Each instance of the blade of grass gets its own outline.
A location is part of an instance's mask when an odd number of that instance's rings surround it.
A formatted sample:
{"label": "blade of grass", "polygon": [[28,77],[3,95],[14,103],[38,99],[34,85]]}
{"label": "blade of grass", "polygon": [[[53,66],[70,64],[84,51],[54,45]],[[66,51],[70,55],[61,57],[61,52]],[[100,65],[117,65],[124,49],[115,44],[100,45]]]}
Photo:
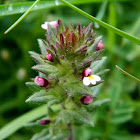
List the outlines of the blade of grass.
{"label": "blade of grass", "polygon": [[140,45],[140,39],[125,32],[119,29],[104,22],[98,19],[83,11],[75,6],[64,0],[59,0],[64,3],[71,8],[77,12],[93,21],[96,22],[107,29],[108,29],[121,36],[130,40],[135,43]]}
{"label": "blade of grass", "polygon": [[11,26],[3,33],[6,34],[10,31],[18,24],[28,15],[26,14],[30,14],[29,13],[32,9],[40,0],[36,0],[32,5],[20,18]]}
{"label": "blade of grass", "polygon": [[[47,1],[45,1],[40,4],[36,5],[37,4],[40,0],[36,0],[32,5],[30,8],[29,5],[32,3],[30,2],[17,3],[13,4],[6,5],[8,4],[2,5],[0,5],[0,16],[9,15],[17,13],[21,13],[25,11],[26,11],[12,26],[7,29],[4,33],[5,34],[12,30],[18,23],[22,21],[25,17],[32,9],[35,10],[39,10],[47,7],[48,9],[48,7],[51,8],[57,6],[55,2],[49,1],[45,2]],[[89,0],[85,1],[83,0],[76,2],[78,1],[70,0],[72,3],[77,4],[82,4],[86,3],[99,2],[104,0],[98,0],[100,1],[94,0]],[[64,4],[62,3],[60,4],[59,5],[59,6],[63,6]],[[118,0],[121,1],[128,1],[126,0]],[[37,6],[34,8],[35,5]],[[27,8],[29,7],[29,9]]]}
{"label": "blade of grass", "polygon": [[139,83],[140,83],[140,80],[137,78],[128,73],[122,69],[118,66],[116,64],[116,68],[126,75],[127,76]]}
{"label": "blade of grass", "polygon": [[[4,16],[16,14],[20,14],[23,13],[29,9],[30,7],[34,2],[35,1],[30,1],[26,2],[21,2],[9,4],[1,4],[0,7],[0,16]],[[31,10],[34,11],[43,9],[47,9],[52,8],[58,6],[63,6],[66,4],[60,3],[57,6],[54,0],[49,0],[51,1],[41,1]],[[78,0],[74,1],[76,0],[69,0],[69,2],[76,5],[81,4],[97,3],[100,3],[104,1],[105,0],[82,0],[76,1]],[[128,1],[130,0],[118,0],[116,1],[123,2]],[[109,1],[111,0],[106,0]]]}
{"label": "blade of grass", "polygon": [[17,118],[11,122],[7,124],[7,125],[0,129],[0,140],[7,138],[9,136],[15,132],[19,129],[21,128],[26,124],[43,116],[46,114],[46,109],[47,111],[46,105],[44,105],[42,106],[37,108],[31,111],[26,113],[26,114],[23,115],[18,118]]}

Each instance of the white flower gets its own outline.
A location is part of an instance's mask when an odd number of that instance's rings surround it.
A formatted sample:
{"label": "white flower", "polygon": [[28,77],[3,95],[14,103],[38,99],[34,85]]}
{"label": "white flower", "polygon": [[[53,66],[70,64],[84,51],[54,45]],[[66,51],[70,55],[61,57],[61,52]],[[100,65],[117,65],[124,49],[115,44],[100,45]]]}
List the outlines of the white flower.
{"label": "white flower", "polygon": [[46,22],[40,26],[44,29],[47,30],[48,30],[48,24],[50,24],[53,28],[58,26],[58,22],[56,21],[52,21],[50,22]]}
{"label": "white flower", "polygon": [[91,85],[89,84],[96,85],[96,82],[102,81],[101,80],[101,78],[97,75],[91,75],[87,77],[84,77],[83,80],[83,84],[86,86]]}

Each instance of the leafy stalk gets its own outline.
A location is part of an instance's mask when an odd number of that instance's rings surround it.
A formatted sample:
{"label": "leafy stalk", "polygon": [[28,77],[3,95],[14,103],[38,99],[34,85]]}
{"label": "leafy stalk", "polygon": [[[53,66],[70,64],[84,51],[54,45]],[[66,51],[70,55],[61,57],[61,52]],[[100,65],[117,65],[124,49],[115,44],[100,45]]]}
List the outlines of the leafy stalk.
{"label": "leafy stalk", "polygon": [[64,0],[59,0],[64,3],[65,3],[65,4],[79,13],[84,16],[95,22],[96,22],[107,29],[110,29],[108,30],[112,31],[117,34],[132,41],[133,42],[140,45],[140,39],[125,32],[119,29],[104,22],[94,17],[80,9],[75,6]]}
{"label": "leafy stalk", "polygon": [[118,66],[116,65],[117,70],[118,69],[127,76],[136,81],[139,83],[140,83],[140,80],[137,78],[128,73],[122,69]]}

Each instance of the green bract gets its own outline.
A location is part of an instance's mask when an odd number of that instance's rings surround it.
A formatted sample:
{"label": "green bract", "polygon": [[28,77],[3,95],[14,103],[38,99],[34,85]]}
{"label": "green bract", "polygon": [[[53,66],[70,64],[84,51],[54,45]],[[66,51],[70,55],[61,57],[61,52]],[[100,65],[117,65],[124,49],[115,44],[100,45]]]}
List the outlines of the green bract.
{"label": "green bract", "polygon": [[[42,104],[40,103],[46,104],[48,108],[48,113],[44,119],[51,120],[51,123],[46,126],[41,132],[33,136],[32,140],[61,140],[69,135],[69,127],[73,125],[80,125],[85,124],[93,126],[93,113],[97,107],[108,101],[107,99],[103,100],[94,102],[94,97],[97,97],[99,91],[100,85],[103,81],[103,80],[99,82],[95,85],[85,86],[82,81],[83,77],[83,72],[88,66],[94,71],[94,75],[98,73],[100,76],[109,70],[100,71],[107,57],[98,58],[103,51],[103,49],[96,51],[96,47],[101,39],[101,36],[96,38],[93,32],[92,23],[85,27],[82,28],[78,23],[75,29],[70,23],[69,27],[65,27],[61,20],[57,20],[58,26],[54,27],[50,24],[46,23],[47,27],[46,40],[38,39],[39,46],[42,54],[38,54],[34,52],[29,52],[31,56],[37,63],[37,65],[31,68],[38,71],[40,76],[49,81],[48,87],[40,87],[33,82],[29,82],[25,83],[34,91],[34,94],[25,101]],[[88,96],[93,96],[93,102],[88,105],[85,105],[80,102],[80,99],[84,96]],[[52,105],[56,105],[61,106],[57,112],[53,112]],[[53,57],[50,62],[46,57],[46,54],[52,54],[48,57]],[[39,122],[37,121],[35,124]]]}

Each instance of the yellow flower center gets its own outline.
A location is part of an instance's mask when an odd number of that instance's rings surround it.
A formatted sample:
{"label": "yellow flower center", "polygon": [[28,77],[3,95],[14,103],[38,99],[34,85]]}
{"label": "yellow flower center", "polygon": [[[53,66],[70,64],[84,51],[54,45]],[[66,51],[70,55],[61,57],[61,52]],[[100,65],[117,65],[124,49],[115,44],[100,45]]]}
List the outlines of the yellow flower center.
{"label": "yellow flower center", "polygon": [[95,78],[91,75],[92,76],[88,76],[89,81],[90,80]]}

